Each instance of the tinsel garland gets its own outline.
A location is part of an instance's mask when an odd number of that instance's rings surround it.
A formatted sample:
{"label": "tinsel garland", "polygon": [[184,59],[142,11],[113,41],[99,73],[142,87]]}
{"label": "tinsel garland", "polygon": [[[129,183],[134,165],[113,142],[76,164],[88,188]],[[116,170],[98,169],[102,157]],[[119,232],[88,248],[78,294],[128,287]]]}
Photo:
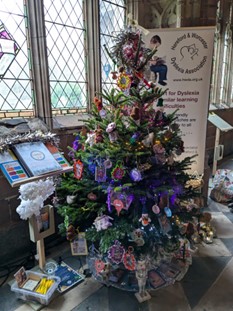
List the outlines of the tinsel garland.
{"label": "tinsel garland", "polygon": [[30,132],[25,134],[19,135],[20,134],[10,136],[6,138],[0,138],[0,153],[4,152],[5,151],[11,147],[11,146],[19,143],[32,142],[40,141],[45,142],[49,142],[57,147],[58,147],[59,139],[59,138],[55,136],[57,135],[50,132],[44,133],[40,131],[36,131],[34,132]]}

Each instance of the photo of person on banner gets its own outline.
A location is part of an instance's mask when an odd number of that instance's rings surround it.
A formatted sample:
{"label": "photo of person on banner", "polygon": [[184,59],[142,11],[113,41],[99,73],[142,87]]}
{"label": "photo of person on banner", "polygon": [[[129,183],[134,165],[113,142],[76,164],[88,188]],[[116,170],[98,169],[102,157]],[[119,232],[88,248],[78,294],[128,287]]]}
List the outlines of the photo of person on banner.
{"label": "photo of person on banner", "polygon": [[[153,56],[153,57],[150,62],[150,71],[156,76],[152,77],[152,80],[157,80],[158,78],[158,83],[163,86],[164,86],[168,83],[164,82],[167,80],[167,66],[165,61],[164,58]],[[160,36],[156,35],[154,35],[150,40],[150,47],[151,49],[158,48],[161,44],[161,40]]]}

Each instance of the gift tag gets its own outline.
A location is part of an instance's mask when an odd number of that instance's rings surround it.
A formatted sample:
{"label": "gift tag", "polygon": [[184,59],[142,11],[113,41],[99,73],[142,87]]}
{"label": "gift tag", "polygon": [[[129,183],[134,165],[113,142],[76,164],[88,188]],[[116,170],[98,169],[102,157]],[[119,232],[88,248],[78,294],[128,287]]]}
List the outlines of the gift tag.
{"label": "gift tag", "polygon": [[135,270],[136,266],[136,260],[133,254],[133,247],[129,246],[127,251],[124,253],[123,258],[123,263],[126,269],[131,271]]}
{"label": "gift tag", "polygon": [[116,240],[113,246],[110,247],[108,251],[108,257],[113,263],[120,264],[122,261],[123,256],[125,252],[124,248],[119,241]]}
{"label": "gift tag", "polygon": [[106,170],[105,166],[101,165],[102,166],[96,166],[95,171],[95,181],[101,182],[105,182],[106,180]]}
{"label": "gift tag", "polygon": [[74,166],[74,175],[76,179],[81,179],[82,177],[84,166],[82,162],[80,161],[82,160],[75,160],[74,163],[73,168]]}

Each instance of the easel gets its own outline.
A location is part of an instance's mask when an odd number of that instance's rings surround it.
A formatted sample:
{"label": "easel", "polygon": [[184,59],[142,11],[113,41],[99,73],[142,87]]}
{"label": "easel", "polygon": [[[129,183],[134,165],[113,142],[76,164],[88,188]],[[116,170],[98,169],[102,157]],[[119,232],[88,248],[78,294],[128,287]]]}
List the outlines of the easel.
{"label": "easel", "polygon": [[36,242],[37,246],[37,253],[36,258],[39,262],[39,266],[42,271],[45,265],[45,257],[44,238],[45,238],[51,235],[55,232],[54,215],[54,213],[53,206],[49,205],[47,205],[43,207],[43,211],[49,213],[49,226],[47,230],[40,232],[39,232],[37,220],[35,215],[32,216],[29,220],[29,226],[30,238],[32,242]]}

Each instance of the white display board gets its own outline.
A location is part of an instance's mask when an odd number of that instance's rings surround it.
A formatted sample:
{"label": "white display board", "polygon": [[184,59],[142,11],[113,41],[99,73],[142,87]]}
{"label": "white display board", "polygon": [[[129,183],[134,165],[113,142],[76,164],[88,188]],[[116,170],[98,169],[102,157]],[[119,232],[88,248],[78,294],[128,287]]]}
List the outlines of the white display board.
{"label": "white display board", "polygon": [[[167,65],[167,80],[163,80],[167,85],[158,85],[164,89],[168,88],[167,93],[163,95],[165,112],[170,113],[179,108],[176,115],[178,117],[177,122],[180,126],[184,143],[185,151],[180,158],[197,154],[196,160],[191,167],[191,171],[198,171],[201,175],[204,170],[205,144],[209,102],[209,94],[211,73],[214,35],[215,27],[188,28],[158,29],[149,30],[149,34],[144,35],[144,40],[147,47],[152,47],[150,42],[152,37],[156,35],[160,37],[161,43],[158,47],[155,56],[159,57],[163,60],[163,64]],[[151,71],[151,77],[154,74]]]}

